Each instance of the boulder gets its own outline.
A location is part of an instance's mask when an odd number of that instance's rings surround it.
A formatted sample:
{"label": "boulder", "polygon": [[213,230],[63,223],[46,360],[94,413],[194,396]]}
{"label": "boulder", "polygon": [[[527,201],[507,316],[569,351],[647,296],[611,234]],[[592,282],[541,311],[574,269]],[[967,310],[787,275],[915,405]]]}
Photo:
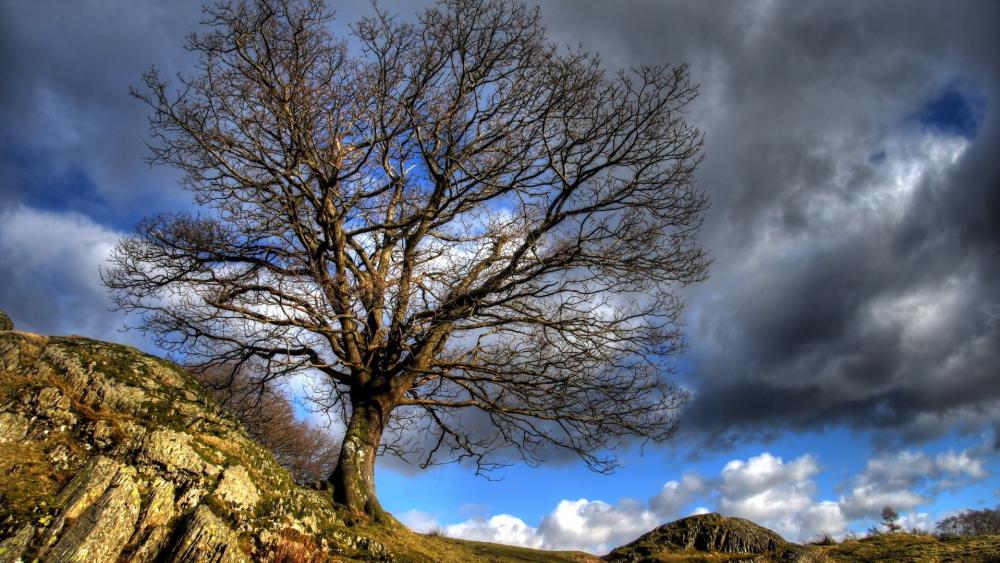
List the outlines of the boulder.
{"label": "boulder", "polygon": [[150,487],[149,500],[144,510],[138,527],[139,531],[164,525],[168,523],[175,514],[175,486],[169,481],[157,476]]}
{"label": "boulder", "polygon": [[349,540],[330,503],[329,495],[300,487],[267,449],[250,439],[240,425],[203,392],[193,377],[176,366],[127,347],[76,337],[47,337],[14,331],[2,331],[0,339],[0,446],[15,455],[0,456],[0,503],[4,508],[0,531],[0,562],[133,562],[236,563],[274,560],[288,535],[293,534],[309,557],[341,556],[366,560],[392,560],[390,552],[372,539]]}
{"label": "boulder", "polygon": [[231,466],[225,470],[215,493],[221,499],[242,509],[254,509],[259,499],[259,494],[246,470],[241,466]]}
{"label": "boulder", "polygon": [[56,499],[56,505],[62,507],[61,520],[75,520],[98,498],[105,492],[115,477],[122,469],[122,465],[114,460],[103,456],[95,456],[88,461],[76,474],[73,478],[59,493]]}
{"label": "boulder", "polygon": [[204,505],[200,505],[189,519],[183,535],[178,542],[169,560],[173,563],[249,563],[249,559],[239,548],[236,536],[229,527]]}
{"label": "boulder", "polygon": [[55,563],[112,563],[116,562],[133,532],[140,511],[141,501],[135,479],[135,471],[130,467],[121,467],[100,497],[82,512],[68,527],[66,531],[48,553],[44,561]]}
{"label": "boulder", "polygon": [[201,458],[191,445],[192,437],[188,434],[167,429],[157,430],[146,436],[142,449],[138,457],[138,462],[156,464],[169,473],[183,471],[197,476],[204,475],[217,476],[221,469]]}

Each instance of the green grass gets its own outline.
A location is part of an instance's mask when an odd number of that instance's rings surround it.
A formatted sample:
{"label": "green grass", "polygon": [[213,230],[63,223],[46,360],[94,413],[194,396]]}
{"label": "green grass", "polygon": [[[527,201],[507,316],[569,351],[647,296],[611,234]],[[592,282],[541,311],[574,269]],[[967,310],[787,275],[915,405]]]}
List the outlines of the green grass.
{"label": "green grass", "polygon": [[[539,550],[445,537],[441,534],[416,534],[392,518],[387,524],[347,526],[334,520],[327,493],[299,488],[270,452],[228,425],[210,423],[217,409],[190,375],[172,364],[127,347],[78,338],[48,338],[22,333],[6,333],[0,340],[0,404],[15,402],[46,387],[56,387],[73,400],[70,410],[78,417],[80,429],[85,422],[107,421],[117,428],[120,422],[134,421],[150,427],[174,428],[192,435],[192,446],[200,456],[219,466],[240,465],[247,469],[262,498],[253,514],[237,514],[209,494],[205,499],[220,517],[258,520],[262,530],[266,521],[282,522],[288,516],[312,516],[320,533],[314,538],[290,536],[289,545],[300,545],[289,561],[319,563],[367,558],[363,550],[333,557],[315,545],[316,540],[339,533],[369,538],[384,545],[399,563],[481,563],[504,562],[527,563],[598,563],[601,558],[581,552]],[[55,432],[0,450],[0,500],[0,521],[47,524],[56,492],[69,480],[87,454],[72,433]],[[832,545],[807,546],[817,561],[867,562],[871,561],[1000,562],[1000,536],[940,539],[929,535],[886,534]],[[103,411],[80,403],[77,392],[50,367],[41,365],[41,352],[48,345],[54,345],[78,360],[84,370],[92,369],[127,384],[141,386],[151,378],[161,384],[147,389],[149,409],[133,414]],[[672,549],[656,553],[651,545],[654,560],[666,562],[717,562],[746,559],[747,555]],[[187,427],[188,420],[173,406],[189,403],[189,391],[198,394],[197,409],[205,409],[209,422],[203,431]],[[57,449],[71,453],[68,467],[52,467],[48,454]],[[117,430],[116,442],[125,436]]]}
{"label": "green grass", "polygon": [[826,546],[813,548],[825,554],[833,561],[853,563],[876,561],[885,562],[907,562],[914,561],[943,563],[948,562],[1000,562],[1000,536],[963,537],[940,539],[933,536],[901,533],[881,535],[854,541],[846,541],[834,546]]}
{"label": "green grass", "polygon": [[412,532],[396,521],[382,526],[366,525],[349,528],[349,532],[374,539],[385,545],[396,557],[398,563],[484,563],[505,562],[528,563],[595,563],[601,561],[598,557],[581,552],[569,551],[546,551],[491,543],[457,539],[428,534],[419,534]]}

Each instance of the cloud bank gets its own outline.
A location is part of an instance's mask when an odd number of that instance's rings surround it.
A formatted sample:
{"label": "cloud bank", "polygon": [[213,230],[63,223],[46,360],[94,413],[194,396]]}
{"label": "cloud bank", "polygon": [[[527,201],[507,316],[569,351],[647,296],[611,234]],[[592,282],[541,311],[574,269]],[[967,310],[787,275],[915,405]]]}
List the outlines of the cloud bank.
{"label": "cloud bank", "polygon": [[[47,334],[82,334],[121,342],[130,338],[116,331],[124,322],[124,316],[109,313],[110,302],[99,277],[99,269],[122,234],[96,223],[81,214],[51,212],[24,206],[14,206],[0,210],[0,277],[0,301],[20,329]],[[140,340],[136,335],[132,342]]]}
{"label": "cloud bank", "polygon": [[836,498],[821,498],[815,478],[824,470],[816,456],[807,453],[788,462],[767,452],[744,459],[734,459],[725,464],[717,476],[690,475],[665,483],[660,491],[644,502],[626,498],[613,504],[601,500],[579,499],[561,501],[533,527],[516,515],[506,514],[472,518],[455,524],[441,525],[433,515],[415,510],[400,514],[401,521],[420,533],[437,530],[451,537],[557,550],[580,550],[601,554],[629,542],[660,524],[688,515],[714,511],[725,515],[745,518],[772,529],[792,541],[805,542],[827,533],[840,538],[852,527],[862,530],[878,520],[882,507],[891,505],[901,513],[905,528],[933,529],[934,520],[926,513],[915,509],[930,502],[930,494],[943,488],[968,486],[988,477],[984,464],[988,449],[980,447],[958,451],[950,450],[933,456],[924,452],[908,450],[879,454],[869,460],[864,470],[839,485],[843,492]]}
{"label": "cloud bank", "polygon": [[702,444],[722,449],[747,440],[775,437],[791,429],[821,429],[835,424],[878,433],[879,440],[909,445],[955,429],[972,432],[1000,424],[1000,345],[1000,219],[1000,169],[995,156],[1000,150],[1000,71],[992,54],[1000,50],[1000,38],[991,22],[1000,20],[1000,4],[976,2],[891,1],[874,3],[743,2],[737,5],[701,1],[612,3],[544,2],[542,10],[558,39],[599,51],[611,66],[688,61],[703,93],[690,117],[706,132],[706,158],[698,179],[714,200],[702,233],[714,259],[710,280],[688,292],[690,381],[697,394],[682,418],[683,433]]}

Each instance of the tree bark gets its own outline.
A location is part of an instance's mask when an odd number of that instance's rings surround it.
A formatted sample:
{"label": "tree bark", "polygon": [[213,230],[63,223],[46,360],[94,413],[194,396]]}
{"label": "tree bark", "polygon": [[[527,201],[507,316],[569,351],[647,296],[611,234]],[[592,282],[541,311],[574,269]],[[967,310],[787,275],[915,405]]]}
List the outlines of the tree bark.
{"label": "tree bark", "polygon": [[333,488],[333,499],[335,503],[345,506],[353,515],[377,521],[383,520],[385,515],[376,495],[374,474],[376,453],[391,409],[387,409],[383,402],[371,397],[352,398],[352,414],[341,449],[337,465],[329,480]]}

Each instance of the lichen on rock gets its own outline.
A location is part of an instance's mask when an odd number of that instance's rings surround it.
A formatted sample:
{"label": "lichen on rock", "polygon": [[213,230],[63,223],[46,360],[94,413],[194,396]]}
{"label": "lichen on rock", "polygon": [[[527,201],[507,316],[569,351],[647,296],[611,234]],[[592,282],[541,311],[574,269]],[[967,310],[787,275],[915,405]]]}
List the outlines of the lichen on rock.
{"label": "lichen on rock", "polygon": [[137,459],[141,463],[149,463],[158,465],[168,472],[184,471],[197,476],[205,475],[212,476],[218,475],[220,471],[219,467],[204,460],[191,446],[192,436],[186,433],[165,429],[160,429],[148,434],[145,439]]}
{"label": "lichen on rock", "polygon": [[239,548],[236,535],[208,508],[203,505],[197,508],[190,518],[185,528],[185,532],[178,542],[169,560],[174,563],[249,563],[249,559]]}
{"label": "lichen on rock", "polygon": [[0,412],[0,444],[18,442],[24,439],[28,430],[29,420],[21,415],[16,413]]}
{"label": "lichen on rock", "polygon": [[0,450],[0,470],[10,477],[0,482],[0,563],[24,561],[150,562],[154,561],[213,562],[269,561],[277,552],[276,543],[292,531],[305,539],[302,545],[321,546],[325,557],[348,553],[351,560],[392,560],[391,554],[374,543],[337,541],[345,535],[327,496],[298,486],[267,449],[250,439],[238,423],[202,392],[193,378],[178,367],[126,347],[80,338],[47,337],[6,330],[0,334]]}
{"label": "lichen on rock", "polygon": [[225,470],[215,493],[220,499],[243,509],[254,509],[259,499],[259,495],[256,487],[253,483],[245,468],[241,466],[231,466]]}

